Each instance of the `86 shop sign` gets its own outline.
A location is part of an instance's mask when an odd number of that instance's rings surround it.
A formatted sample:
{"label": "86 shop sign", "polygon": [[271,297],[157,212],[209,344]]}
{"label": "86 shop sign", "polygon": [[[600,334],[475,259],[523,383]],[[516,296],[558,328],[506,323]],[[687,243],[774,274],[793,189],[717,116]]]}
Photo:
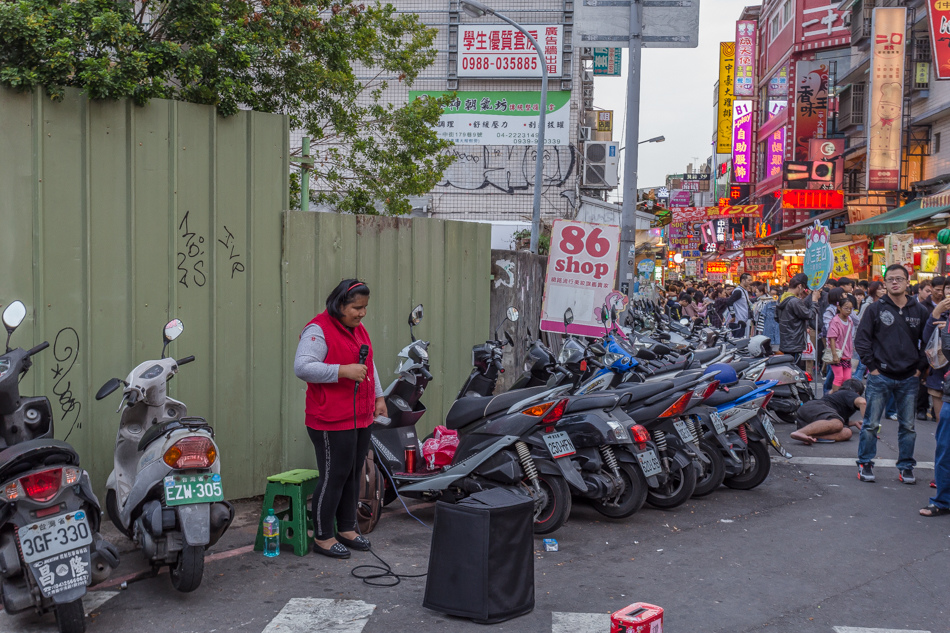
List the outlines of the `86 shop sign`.
{"label": "86 shop sign", "polygon": [[556,220],[553,225],[541,319],[541,330],[564,333],[563,315],[569,307],[574,314],[574,320],[569,333],[588,336],[600,336],[604,330],[597,313],[614,287],[619,251],[620,228],[615,225],[606,225],[563,220]]}

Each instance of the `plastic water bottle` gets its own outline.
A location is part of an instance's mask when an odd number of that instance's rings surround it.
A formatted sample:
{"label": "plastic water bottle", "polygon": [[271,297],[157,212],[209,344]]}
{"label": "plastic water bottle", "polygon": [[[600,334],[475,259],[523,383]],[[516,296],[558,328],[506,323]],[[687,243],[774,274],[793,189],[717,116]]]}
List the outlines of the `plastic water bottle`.
{"label": "plastic water bottle", "polygon": [[263,522],[263,533],[265,541],[264,548],[264,555],[267,557],[277,557],[280,551],[279,538],[279,533],[280,525],[279,520],[275,515],[273,508],[270,508]]}

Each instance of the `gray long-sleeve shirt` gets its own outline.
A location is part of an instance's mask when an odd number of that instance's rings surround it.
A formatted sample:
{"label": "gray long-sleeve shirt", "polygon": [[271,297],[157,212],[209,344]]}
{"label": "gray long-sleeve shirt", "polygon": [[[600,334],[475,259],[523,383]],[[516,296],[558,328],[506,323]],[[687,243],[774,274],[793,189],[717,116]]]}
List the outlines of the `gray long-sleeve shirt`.
{"label": "gray long-sleeve shirt", "polygon": [[[327,356],[328,348],[322,328],[316,324],[311,324],[306,327],[302,333],[295,356],[294,367],[295,375],[302,380],[309,383],[334,383],[339,381],[339,364],[324,363]],[[375,386],[375,397],[382,397],[383,393],[378,372],[374,362],[373,367]]]}

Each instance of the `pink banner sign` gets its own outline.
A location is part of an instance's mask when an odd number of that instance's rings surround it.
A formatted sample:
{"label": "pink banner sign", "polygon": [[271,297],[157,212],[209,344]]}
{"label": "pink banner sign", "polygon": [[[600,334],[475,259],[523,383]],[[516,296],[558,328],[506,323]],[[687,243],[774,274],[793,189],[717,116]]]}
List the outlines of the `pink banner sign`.
{"label": "pink banner sign", "polygon": [[[766,155],[766,177],[772,177],[781,173],[785,154],[785,127],[782,127],[771,135],[767,140]],[[770,120],[781,113],[787,106],[786,101],[770,101],[768,117]]]}
{"label": "pink banner sign", "polygon": [[755,85],[754,72],[756,67],[755,60],[756,36],[756,22],[749,20],[741,20],[736,22],[736,49],[734,83],[734,97],[753,97],[755,93]]}
{"label": "pink banner sign", "polygon": [[707,218],[706,211],[706,207],[671,207],[672,213],[672,222],[676,223],[681,222],[705,222]]}

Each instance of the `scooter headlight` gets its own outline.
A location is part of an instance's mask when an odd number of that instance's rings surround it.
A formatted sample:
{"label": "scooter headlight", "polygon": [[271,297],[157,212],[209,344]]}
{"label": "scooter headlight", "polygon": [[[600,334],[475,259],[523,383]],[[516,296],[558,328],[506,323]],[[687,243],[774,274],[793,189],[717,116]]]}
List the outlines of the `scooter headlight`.
{"label": "scooter headlight", "polygon": [[623,360],[624,358],[628,358],[621,354],[610,352],[604,356],[604,364],[608,367],[612,366],[616,363]]}

